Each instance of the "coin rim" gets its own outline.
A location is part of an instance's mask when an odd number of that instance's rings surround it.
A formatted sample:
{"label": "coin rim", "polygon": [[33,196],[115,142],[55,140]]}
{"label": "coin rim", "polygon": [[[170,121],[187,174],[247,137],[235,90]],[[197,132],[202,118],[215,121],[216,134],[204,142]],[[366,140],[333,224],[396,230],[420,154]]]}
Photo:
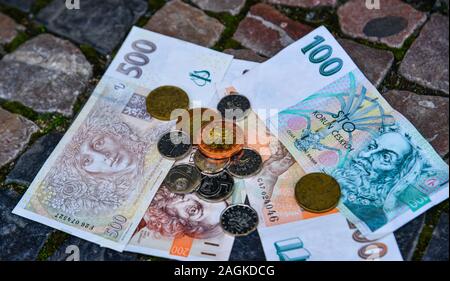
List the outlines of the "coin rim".
{"label": "coin rim", "polygon": [[[205,155],[198,149],[197,148],[193,155],[194,163],[194,164],[201,173],[202,175],[207,176],[211,176],[218,175],[227,169],[230,164],[230,158],[218,159],[210,158]],[[199,168],[195,161],[195,156],[197,153],[201,154],[203,157],[218,161],[227,159],[227,163],[225,164],[223,168],[222,168],[218,171],[214,173],[210,173],[206,172]]]}
{"label": "coin rim", "polygon": [[[325,213],[330,211],[334,209],[338,206],[341,199],[342,194],[340,185],[335,178],[325,173],[317,172],[313,172],[315,173],[310,173],[305,175],[298,180],[295,185],[294,190],[294,195],[297,202],[300,207],[305,210],[311,213],[317,213],[315,214]],[[314,174],[322,174],[326,175],[334,180],[337,184],[339,191],[339,196],[337,202],[333,206],[326,209],[323,209],[319,211],[308,208],[310,207],[305,207],[304,204],[299,201],[297,195],[297,184],[305,177]]]}
{"label": "coin rim", "polygon": [[[255,231],[256,230],[257,230],[259,223],[259,216],[258,212],[254,208],[247,204],[243,204],[242,203],[238,204],[234,204],[230,205],[222,211],[221,215],[220,216],[220,225],[222,229],[224,232],[225,233],[234,237],[239,237],[246,236]],[[257,220],[255,226],[248,232],[241,234],[234,234],[224,229],[222,221],[223,221],[223,216],[226,211],[235,206],[243,206],[249,208],[255,212]]]}
{"label": "coin rim", "polygon": [[171,87],[176,88],[182,92],[186,97],[187,99],[187,107],[185,108],[178,108],[181,109],[189,110],[191,101],[190,100],[189,96],[185,90],[177,86],[171,85],[163,85],[158,87],[157,87],[150,91],[146,98],[146,112],[152,117],[158,120],[163,121],[170,121],[175,120],[177,119],[172,119],[159,116],[161,115],[156,114],[152,114],[148,108],[148,100],[153,92],[161,88],[167,87]]}
{"label": "coin rim", "polygon": [[[198,170],[195,166],[189,163],[180,163],[182,164],[173,165],[169,172],[166,176],[170,173],[171,170],[179,166],[190,166],[192,167],[199,172],[200,178],[200,182],[197,186],[192,188],[193,189],[188,189],[191,191],[182,192],[178,192],[180,191],[174,192],[166,183],[166,185],[170,192],[174,193],[175,194],[190,194],[196,192],[196,191],[200,185],[202,179],[201,174]],[[165,180],[164,178],[163,182],[163,184]]]}
{"label": "coin rim", "polygon": [[217,203],[225,201],[232,196],[233,193],[235,189],[235,183],[236,183],[232,175],[228,173],[233,181],[233,185],[230,192],[225,197],[218,199],[211,200],[211,199],[201,196],[199,192],[202,182],[205,177],[209,177],[212,178],[220,176],[223,173],[227,173],[227,171],[222,171],[222,172],[212,175],[204,175],[204,176],[201,181],[199,186],[198,187],[195,191],[196,194],[200,199],[210,203]]}
{"label": "coin rim", "polygon": [[231,172],[229,169],[232,164],[231,158],[238,154],[236,154],[231,157],[230,158],[230,163],[226,168],[229,173],[233,176],[239,179],[243,179],[253,177],[259,173],[262,169],[263,167],[263,160],[261,154],[255,149],[247,147],[245,147],[241,150],[250,150],[255,152],[261,159],[261,163],[257,170],[253,173],[249,175],[243,176],[237,175]]}
{"label": "coin rim", "polygon": [[[241,121],[248,117],[250,113],[252,106],[250,99],[243,95],[238,93],[239,94],[230,94],[226,95],[220,99],[216,107],[217,110],[222,117],[223,120],[226,120],[231,121],[236,120],[236,122]],[[241,96],[248,100],[250,106],[249,109],[248,109],[244,111],[244,115],[242,117],[234,119],[228,119],[224,116],[223,116],[221,111],[218,108],[221,101],[230,96]]]}
{"label": "coin rim", "polygon": [[172,130],[162,134],[158,140],[157,145],[157,149],[161,157],[168,160],[179,160],[184,158],[191,152],[193,147],[192,143],[191,143],[189,148],[185,153],[178,157],[169,157],[163,154],[160,150],[158,145],[160,141],[164,136],[173,132],[180,132],[185,135],[186,135],[188,139],[190,139],[189,135],[188,135],[184,132],[180,130]]}

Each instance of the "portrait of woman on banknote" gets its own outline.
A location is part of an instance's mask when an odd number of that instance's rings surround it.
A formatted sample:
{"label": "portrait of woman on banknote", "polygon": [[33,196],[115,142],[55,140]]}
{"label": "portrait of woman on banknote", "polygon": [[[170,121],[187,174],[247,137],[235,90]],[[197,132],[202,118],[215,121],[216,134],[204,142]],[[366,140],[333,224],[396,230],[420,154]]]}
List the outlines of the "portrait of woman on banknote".
{"label": "portrait of woman on banknote", "polygon": [[47,203],[53,208],[71,214],[107,213],[127,201],[135,199],[139,192],[139,188],[144,178],[144,159],[149,150],[157,140],[160,130],[152,130],[147,134],[129,124],[123,116],[114,108],[104,105],[93,111],[76,132],[58,160],[59,164],[54,166],[46,178],[48,186],[51,190]]}

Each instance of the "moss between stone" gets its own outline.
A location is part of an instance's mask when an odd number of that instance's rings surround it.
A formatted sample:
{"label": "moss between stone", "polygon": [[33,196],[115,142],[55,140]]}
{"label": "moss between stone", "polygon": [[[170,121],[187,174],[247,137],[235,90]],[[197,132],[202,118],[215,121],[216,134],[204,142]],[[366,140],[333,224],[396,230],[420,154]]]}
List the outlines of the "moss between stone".
{"label": "moss between stone", "polygon": [[448,199],[432,209],[427,211],[426,215],[426,219],[424,227],[419,237],[419,240],[414,253],[412,260],[416,261],[420,261],[423,257],[431,240],[433,233],[434,229],[438,223],[441,215],[444,212],[449,212],[449,201]]}
{"label": "moss between stone", "polygon": [[34,14],[36,14],[42,9],[53,1],[54,0],[35,0],[31,9],[31,12]]}
{"label": "moss between stone", "polygon": [[54,231],[56,232],[52,233],[43,246],[40,251],[37,258],[38,261],[45,261],[49,259],[60,247],[64,242],[65,240],[69,238],[69,235],[63,232],[59,231]]}

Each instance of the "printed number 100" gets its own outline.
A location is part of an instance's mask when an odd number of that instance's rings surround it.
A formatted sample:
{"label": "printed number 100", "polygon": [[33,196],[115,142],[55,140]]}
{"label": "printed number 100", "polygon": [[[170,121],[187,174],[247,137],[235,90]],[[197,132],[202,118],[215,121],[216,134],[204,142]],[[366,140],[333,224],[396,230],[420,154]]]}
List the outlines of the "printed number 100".
{"label": "printed number 100", "polygon": [[315,36],[314,41],[305,47],[301,49],[302,53],[306,55],[307,53],[311,51],[309,55],[309,62],[316,64],[320,64],[320,74],[324,76],[330,76],[340,71],[343,67],[343,63],[342,59],[338,58],[330,58],[333,52],[333,50],[331,46],[325,44],[325,45],[318,46],[326,40],[321,36]]}

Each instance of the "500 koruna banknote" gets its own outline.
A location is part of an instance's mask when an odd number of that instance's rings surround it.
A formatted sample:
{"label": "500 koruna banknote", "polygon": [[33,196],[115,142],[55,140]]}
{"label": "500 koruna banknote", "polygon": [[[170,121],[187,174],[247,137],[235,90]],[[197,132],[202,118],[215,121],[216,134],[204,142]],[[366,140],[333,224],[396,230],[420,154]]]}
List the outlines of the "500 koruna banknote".
{"label": "500 koruna banknote", "polygon": [[138,28],[133,28],[114,60],[87,103],[54,151],[44,165],[13,212],[17,214],[109,248],[122,251],[128,242],[161,183],[173,162],[162,158],[157,151],[156,144],[160,135],[171,129],[173,123],[159,121],[148,115],[146,111],[145,98],[151,90],[162,85],[172,85],[180,87],[187,92],[191,101],[199,100],[207,103],[209,98],[214,91],[214,84],[222,80],[233,57],[195,45]]}

